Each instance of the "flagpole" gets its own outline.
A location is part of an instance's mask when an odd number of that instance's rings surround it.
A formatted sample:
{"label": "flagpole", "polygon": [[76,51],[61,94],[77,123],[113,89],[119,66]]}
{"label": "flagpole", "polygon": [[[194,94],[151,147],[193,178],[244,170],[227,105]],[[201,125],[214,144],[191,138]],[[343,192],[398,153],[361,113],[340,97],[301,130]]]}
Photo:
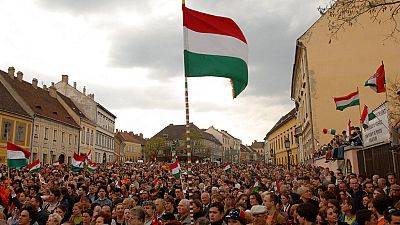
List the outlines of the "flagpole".
{"label": "flagpole", "polygon": [[[193,208],[192,203],[193,205],[193,201],[192,194],[193,196],[192,189],[192,168],[191,155],[190,134],[190,127],[189,112],[188,81],[186,73],[185,76],[185,101],[186,121],[186,139],[187,159],[187,166],[188,180],[187,178],[189,189],[190,213],[191,225],[194,225],[194,215]],[[185,6],[185,0],[182,0],[182,10]],[[184,40],[185,38],[186,34],[184,32]]]}

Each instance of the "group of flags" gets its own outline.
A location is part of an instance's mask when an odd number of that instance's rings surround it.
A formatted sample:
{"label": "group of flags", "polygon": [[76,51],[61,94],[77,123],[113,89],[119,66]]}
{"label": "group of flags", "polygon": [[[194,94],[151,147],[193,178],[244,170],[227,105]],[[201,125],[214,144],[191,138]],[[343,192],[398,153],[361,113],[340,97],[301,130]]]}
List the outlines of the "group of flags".
{"label": "group of flags", "polygon": [[[7,163],[9,168],[14,168],[19,169],[23,167],[27,166],[30,172],[32,173],[40,171],[41,167],[41,163],[39,159],[35,161],[28,165],[28,159],[30,158],[31,152],[21,147],[10,142],[7,142]],[[85,167],[90,173],[97,169],[97,164],[88,160],[91,154],[91,150],[87,155],[79,155],[75,152],[71,165],[71,170],[75,172],[82,171]],[[53,167],[57,167],[61,164],[58,160],[53,163]]]}
{"label": "group of flags", "polygon": [[[381,93],[386,92],[385,81],[385,74],[384,65],[382,61],[382,64],[372,76],[365,82],[365,86],[369,87],[377,93]],[[355,92],[353,92],[345,96],[339,97],[334,97],[335,104],[337,110],[343,111],[345,109],[349,107],[360,105],[360,99],[358,90]],[[360,119],[361,124],[364,129],[368,128],[370,121],[377,117],[369,107],[365,104]],[[337,130],[324,128],[323,131],[324,134],[330,134],[335,135]],[[347,132],[351,132],[351,121],[349,120]],[[350,133],[347,134],[350,135]]]}

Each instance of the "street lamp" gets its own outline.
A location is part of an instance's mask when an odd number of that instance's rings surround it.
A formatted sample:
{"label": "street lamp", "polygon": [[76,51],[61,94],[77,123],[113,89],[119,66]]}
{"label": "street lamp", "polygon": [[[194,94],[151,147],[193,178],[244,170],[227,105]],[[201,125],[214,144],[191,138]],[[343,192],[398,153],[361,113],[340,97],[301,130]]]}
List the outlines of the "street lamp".
{"label": "street lamp", "polygon": [[288,155],[288,162],[287,160],[288,164],[288,169],[290,173],[290,159],[291,155],[290,148],[290,141],[287,137],[284,142],[285,147]]}

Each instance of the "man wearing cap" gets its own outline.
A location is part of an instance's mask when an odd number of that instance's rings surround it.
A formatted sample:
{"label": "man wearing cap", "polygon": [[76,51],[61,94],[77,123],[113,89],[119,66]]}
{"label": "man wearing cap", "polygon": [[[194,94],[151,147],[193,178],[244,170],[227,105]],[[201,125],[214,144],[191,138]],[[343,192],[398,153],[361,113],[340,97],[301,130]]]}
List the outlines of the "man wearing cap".
{"label": "man wearing cap", "polygon": [[236,208],[234,209],[232,209],[226,217],[227,219],[228,225],[245,225],[246,223],[245,216],[245,212],[243,210]]}
{"label": "man wearing cap", "polygon": [[265,206],[259,205],[254,205],[251,209],[252,219],[253,225],[267,225],[267,221],[268,217],[267,213],[267,209]]}
{"label": "man wearing cap", "polygon": [[400,201],[400,185],[396,184],[392,184],[390,188],[390,196],[392,199],[393,205],[394,205],[398,202]]}

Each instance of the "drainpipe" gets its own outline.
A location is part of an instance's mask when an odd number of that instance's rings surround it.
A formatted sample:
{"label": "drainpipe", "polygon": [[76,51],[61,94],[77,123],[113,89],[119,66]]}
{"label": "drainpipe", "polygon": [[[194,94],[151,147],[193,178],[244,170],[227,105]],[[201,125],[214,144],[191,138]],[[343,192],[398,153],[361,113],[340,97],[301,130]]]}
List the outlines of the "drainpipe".
{"label": "drainpipe", "polygon": [[305,54],[305,69],[308,85],[307,93],[308,91],[308,102],[310,110],[311,129],[311,136],[313,152],[315,149],[315,141],[314,130],[313,119],[313,115],[311,105],[311,95],[310,84],[310,80],[308,66],[307,50],[305,46],[299,41],[297,41],[296,47],[299,47],[304,50]]}

